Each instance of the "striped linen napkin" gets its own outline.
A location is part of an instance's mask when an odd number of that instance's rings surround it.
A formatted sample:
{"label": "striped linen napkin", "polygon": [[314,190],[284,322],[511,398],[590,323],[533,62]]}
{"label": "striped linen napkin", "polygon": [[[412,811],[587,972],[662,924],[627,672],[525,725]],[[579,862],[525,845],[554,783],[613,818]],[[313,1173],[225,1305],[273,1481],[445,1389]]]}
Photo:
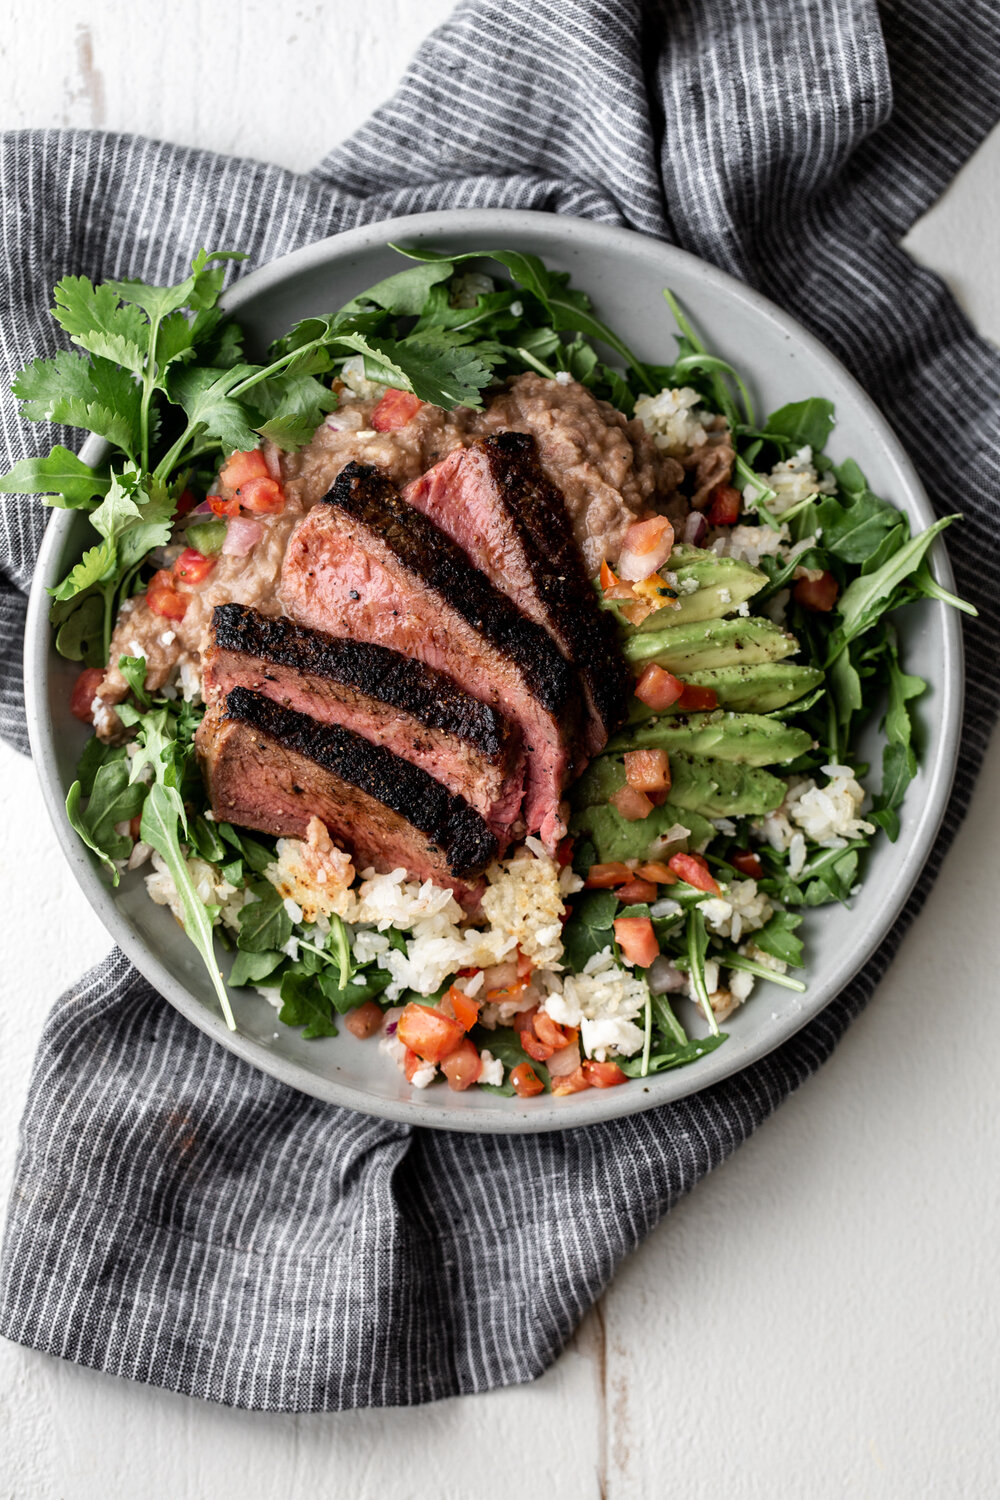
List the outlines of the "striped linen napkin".
{"label": "striped linen napkin", "polygon": [[[994,0],[944,6],[932,0],[671,0],[467,0],[420,51],[394,98],[310,174],[112,134],[36,131],[0,139],[5,256],[0,267],[3,465],[73,433],[28,430],[6,390],[16,368],[54,345],[49,293],[59,274],[178,280],[197,245],[239,245],[259,264],[326,234],[393,215],[449,206],[535,208],[625,225],[679,245],[750,281],[811,327],[846,363],[893,422],[940,511],[964,510],[968,521],[948,534],[960,588],[983,612],[967,629],[969,689],[961,769],[938,847],[900,922],[865,970],[820,1017],[763,1062],[684,1102],[587,1130],[510,1138],[422,1132],[322,1105],[251,1069],[187,1024],[116,952],[58,1002],[44,1031],[30,1087],[3,1251],[0,1329],[10,1339],[117,1374],[245,1408],[294,1411],[415,1403],[534,1378],[553,1361],[625,1256],[689,1188],[730,1154],[824,1060],[873,991],[924,899],[965,809],[997,707],[996,549],[1000,431],[1000,355],[975,336],[937,277],[911,263],[898,244],[1000,115],[1000,13]],[[0,529],[0,733],[26,749],[19,662],[25,598],[46,514],[36,499],[8,503]]]}

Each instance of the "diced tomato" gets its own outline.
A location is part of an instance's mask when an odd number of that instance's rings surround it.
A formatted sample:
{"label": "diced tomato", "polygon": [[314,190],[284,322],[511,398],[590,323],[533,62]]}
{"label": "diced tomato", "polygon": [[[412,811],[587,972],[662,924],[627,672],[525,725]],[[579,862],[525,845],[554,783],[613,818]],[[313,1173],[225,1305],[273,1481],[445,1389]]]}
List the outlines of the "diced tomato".
{"label": "diced tomato", "polygon": [[632,872],[627,865],[621,862],[614,862],[602,864],[595,864],[590,867],[585,880],[585,887],[591,889],[607,889],[623,884],[632,878]]}
{"label": "diced tomato", "polygon": [[520,979],[525,980],[530,976],[534,967],[531,958],[518,947],[516,951],[516,962],[517,974]]}
{"label": "diced tomato", "polygon": [[669,791],[671,784],[670,764],[667,752],[662,749],[642,749],[626,752],[624,756],[624,765],[628,785],[642,792],[648,793]]}
{"label": "diced tomato", "polygon": [[208,500],[209,507],[213,514],[222,517],[237,517],[240,512],[240,501],[234,497],[228,500],[218,495],[209,495]]}
{"label": "diced tomato", "polygon": [[371,419],[371,426],[378,431],[392,431],[406,426],[424,404],[412,393],[393,388],[389,388],[375,407]]}
{"label": "diced tomato", "polygon": [[689,684],[685,684],[681,695],[677,702],[677,706],[680,710],[690,712],[714,710],[718,705],[718,693],[713,689]]}
{"label": "diced tomato", "polygon": [[642,878],[633,878],[626,884],[618,888],[616,893],[619,900],[627,905],[632,905],[653,902],[656,898],[657,892],[655,884]]}
{"label": "diced tomato", "polygon": [[516,1066],[511,1072],[510,1081],[517,1095],[524,1098],[532,1097],[544,1092],[544,1084],[528,1063],[523,1063]]}
{"label": "diced tomato", "polygon": [[137,814],[129,820],[129,835],[134,841],[139,839],[141,827],[141,814]]}
{"label": "diced tomato", "polygon": [[720,894],[720,887],[710,873],[707,863],[700,855],[680,852],[671,857],[669,861],[670,868],[686,883],[699,890],[716,896]]}
{"label": "diced tomato", "polygon": [[513,1027],[520,1033],[526,1029],[533,1030],[533,1020],[538,1008],[536,1004],[516,1013],[513,1019]]}
{"label": "diced tomato", "polygon": [[220,472],[220,479],[223,484],[234,491],[253,479],[270,477],[269,470],[262,450],[258,448],[245,452],[236,451],[232,454]]}
{"label": "diced tomato", "polygon": [[532,1023],[520,1030],[520,1043],[527,1054],[536,1061],[541,1062],[547,1061],[557,1049],[542,1040],[537,1034],[535,1028],[535,1018]]}
{"label": "diced tomato", "polygon": [[574,848],[574,842],[572,837],[567,835],[558,845],[555,852],[555,859],[557,864],[560,868],[564,868],[572,863]]}
{"label": "diced tomato", "polygon": [[412,1082],[414,1075],[424,1064],[422,1059],[411,1049],[407,1049],[404,1058],[404,1072],[408,1082]]}
{"label": "diced tomato", "polygon": [[177,499],[175,507],[175,512],[178,516],[182,516],[190,512],[198,503],[195,494],[187,487]]}
{"label": "diced tomato", "polygon": [[369,1000],[348,1012],[344,1020],[345,1027],[358,1039],[368,1039],[381,1029],[383,1015],[381,1009],[374,1000]]}
{"label": "diced tomato", "polygon": [[620,581],[612,584],[605,590],[604,597],[608,600],[623,600],[636,601],[636,596],[632,584]]}
{"label": "diced tomato", "polygon": [[633,523],[626,531],[618,566],[620,576],[626,581],[637,582],[646,579],[665,563],[673,546],[674,532],[671,522],[664,516],[655,516],[646,520]]}
{"label": "diced tomato", "polygon": [[482,1072],[482,1062],[479,1054],[473,1043],[466,1037],[441,1063],[441,1068],[447,1079],[450,1088],[456,1091],[463,1091],[478,1080]]}
{"label": "diced tomato", "polygon": [[552,1079],[552,1093],[556,1096],[568,1095],[589,1088],[590,1084],[582,1066],[571,1073]]}
{"label": "diced tomato", "polygon": [[269,477],[256,477],[247,480],[236,489],[235,497],[243,508],[254,514],[281,514],[285,505],[285,496],[281,485]]}
{"label": "diced tomato", "polygon": [[609,566],[606,560],[602,560],[599,577],[599,581],[601,588],[605,591],[612,587],[619,582],[613,570]]}
{"label": "diced tomato", "polygon": [[169,572],[162,569],[155,573],[147,586],[146,596],[147,604],[152,612],[162,617],[175,620],[183,619],[189,600],[175,589],[173,575]]}
{"label": "diced tomato", "polygon": [[638,821],[647,817],[652,810],[653,804],[646,794],[633,788],[626,784],[615,793],[610,800],[622,817],[628,821]]}
{"label": "diced tomato", "polygon": [[447,992],[446,998],[450,1001],[456,1019],[464,1031],[468,1031],[477,1021],[479,1012],[479,1004],[468,996],[458,986],[452,985]]}
{"label": "diced tomato", "polygon": [[730,862],[741,873],[753,879],[761,879],[764,873],[763,867],[759,858],[756,854],[750,851],[740,851],[730,856]]}
{"label": "diced tomato", "polygon": [[582,1070],[590,1087],[604,1088],[616,1086],[627,1081],[627,1076],[616,1063],[609,1061],[601,1062],[589,1059],[583,1062]]}
{"label": "diced tomato", "polygon": [[635,696],[655,711],[663,711],[675,704],[681,697],[685,687],[678,678],[655,663],[650,663],[643,671],[638,680],[635,690]]}
{"label": "diced tomato", "polygon": [[174,564],[173,571],[175,577],[179,580],[192,584],[199,584],[216,565],[217,558],[207,556],[190,547],[182,552]]}
{"label": "diced tomato", "polygon": [[648,861],[637,866],[635,873],[639,878],[658,884],[674,884],[677,880],[676,874],[670,869],[668,865],[660,861]]}
{"label": "diced tomato", "polygon": [[105,674],[103,668],[94,667],[81,670],[74,684],[70,700],[70,712],[82,722],[92,723],[92,715],[91,706],[97,690],[101,684]]}
{"label": "diced tomato", "polygon": [[562,1027],[543,1011],[539,1010],[535,1015],[533,1020],[534,1030],[540,1041],[551,1048],[552,1052],[558,1051],[569,1044],[572,1037],[572,1032]]}
{"label": "diced tomato", "polygon": [[641,968],[647,968],[658,955],[659,949],[653,928],[651,919],[647,917],[620,917],[614,920],[615,936],[625,958]]}
{"label": "diced tomato", "polygon": [[839,590],[836,580],[829,571],[825,571],[819,578],[815,579],[807,577],[799,579],[793,586],[793,595],[797,603],[806,610],[817,612],[829,612],[834,606]]}
{"label": "diced tomato", "polygon": [[715,526],[729,526],[737,523],[742,507],[742,497],[739,491],[730,485],[718,485],[711,493],[710,503],[706,512],[706,518],[709,524]]}
{"label": "diced tomato", "polygon": [[464,1031],[460,1024],[436,1009],[411,1002],[405,1007],[398,1023],[397,1034],[401,1042],[426,1061],[438,1063],[455,1049],[464,1036]]}

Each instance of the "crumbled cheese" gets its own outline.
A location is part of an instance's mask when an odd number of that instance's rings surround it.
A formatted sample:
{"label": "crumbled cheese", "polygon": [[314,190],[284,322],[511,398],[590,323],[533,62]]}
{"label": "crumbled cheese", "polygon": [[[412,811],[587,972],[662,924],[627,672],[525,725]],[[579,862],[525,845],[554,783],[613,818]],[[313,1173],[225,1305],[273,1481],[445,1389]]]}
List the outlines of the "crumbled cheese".
{"label": "crumbled cheese", "polygon": [[488,1049],[483,1048],[480,1054],[482,1069],[478,1080],[479,1084],[486,1084],[500,1087],[503,1083],[503,1063],[491,1054]]}

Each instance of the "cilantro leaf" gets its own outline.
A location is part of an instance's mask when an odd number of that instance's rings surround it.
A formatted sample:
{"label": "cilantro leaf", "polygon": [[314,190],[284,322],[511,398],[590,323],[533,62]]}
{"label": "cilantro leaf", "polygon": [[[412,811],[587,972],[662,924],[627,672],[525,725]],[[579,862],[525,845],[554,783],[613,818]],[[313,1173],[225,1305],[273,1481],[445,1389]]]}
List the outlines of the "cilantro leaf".
{"label": "cilantro leaf", "polygon": [[412,391],[421,401],[448,408],[460,405],[482,407],[480,392],[492,379],[492,368],[463,346],[449,348],[417,337],[404,340],[387,339],[354,331],[334,331],[335,343],[364,355],[367,378]]}
{"label": "cilantro leaf", "polygon": [[259,438],[245,405],[230,394],[257,370],[252,365],[237,365],[229,369],[198,367],[183,367],[175,371],[170,384],[170,396],[183,408],[191,428],[196,428],[203,436],[217,440],[228,451],[247,451],[258,446]]}
{"label": "cilantro leaf", "polygon": [[35,359],[12,382],[12,390],[21,401],[21,414],[28,419],[81,428],[102,437],[134,460],[139,438],[139,414],[140,392],[128,372],[102,360],[91,360],[85,355],[62,349],[53,357]]}
{"label": "cilantro leaf", "polygon": [[137,376],[142,376],[148,350],[150,326],[138,308],[121,305],[120,297],[110,282],[96,286],[85,276],[65,276],[57,284],[55,290],[56,305],[52,310],[55,319],[77,345],[92,354],[106,359]]}
{"label": "cilantro leaf", "polygon": [[0,476],[0,493],[49,494],[57,496],[48,503],[65,508],[77,508],[86,505],[96,497],[104,497],[111,482],[107,476],[101,475],[81,460],[76,454],[57,444],[47,457],[34,457],[21,460],[6,475]]}

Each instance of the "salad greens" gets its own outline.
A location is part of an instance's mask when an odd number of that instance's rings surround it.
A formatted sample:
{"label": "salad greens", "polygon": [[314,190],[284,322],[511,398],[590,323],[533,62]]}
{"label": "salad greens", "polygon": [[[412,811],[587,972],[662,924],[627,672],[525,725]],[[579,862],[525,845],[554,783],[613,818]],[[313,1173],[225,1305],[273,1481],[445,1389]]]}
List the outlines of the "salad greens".
{"label": "salad greens", "polygon": [[[721,885],[745,878],[750,828],[782,804],[789,776],[806,777],[826,765],[854,764],[859,732],[877,702],[884,705],[881,777],[867,820],[895,840],[907,787],[917,772],[919,733],[915,713],[928,684],[903,669],[893,613],[927,597],[975,613],[932,579],[926,554],[951,515],[912,538],[907,517],[873,492],[853,459],[834,464],[824,453],[836,419],[831,401],[809,396],[758,419],[739,371],[706,348],[671,291],[663,294],[678,330],[673,362],[646,363],[595,315],[587,295],[533,255],[506,249],[455,254],[396,246],[411,264],[354,297],[337,311],[297,322],[257,364],[246,358],[241,331],[219,305],[224,278],[241,253],[198,251],[188,276],[172,288],[67,275],[56,285],[53,316],[73,347],[32,362],[13,382],[24,418],[74,427],[106,440],[108,457],[91,467],[63,445],[20,463],[0,479],[0,492],[41,492],[51,505],[87,511],[95,540],[52,593],[51,619],[59,652],[88,668],[105,667],[121,604],[144,588],[160,550],[179,541],[210,559],[224,546],[226,520],[187,513],[184,494],[207,491],[225,459],[269,441],[287,452],[304,445],[337,401],[344,362],[359,359],[366,379],[440,406],[481,408],[488,389],[523,371],[575,380],[631,417],[640,398],[684,386],[728,425],[743,521],[780,535],[752,564],[680,542],[669,558],[672,604],[643,620],[614,599],[601,601],[619,618],[623,651],[637,673],[655,664],[704,694],[699,710],[652,712],[636,698],[628,721],[572,790],[573,868],[582,875],[603,862],[662,860],[679,851],[700,851],[705,879],[691,861],[650,901],[623,906],[613,889],[586,889],[572,898],[563,933],[565,967],[576,975],[607,952],[622,960],[615,924],[623,915],[650,924],[672,979],[646,985],[641,1052],[618,1060],[625,1076],[640,1077],[691,1063],[725,1042],[709,992],[717,972],[744,973],[802,991],[801,909],[850,899],[871,834],[808,848],[803,859],[756,839],[756,889],[774,909],[745,939],[721,936],[709,903]],[[117,710],[129,744],[87,743],[66,802],[68,820],[115,884],[136,850],[149,845],[170,874],[184,927],[205,963],[228,1025],[236,1026],[212,939],[235,945],[229,985],[270,985],[280,992],[280,1019],[312,1038],[337,1034],[337,1017],[382,996],[391,978],[373,959],[359,963],[345,923],[310,924],[266,877],[276,844],[211,818],[192,742],[203,709],[147,687],[145,659],[122,656],[117,664],[132,694]],[[647,819],[628,821],[612,800],[626,784],[624,755],[639,748],[666,750],[673,759],[673,786]],[[547,1090],[554,1082],[512,1028],[472,1032],[504,1067],[503,1095],[512,1093],[511,1070],[527,1063]],[[814,492],[784,506],[771,479],[805,448],[819,477]],[[690,1038],[668,997],[686,984],[711,1034]],[[244,902],[228,931],[199,881],[198,860],[220,890]],[[830,580],[832,607],[811,608],[796,586],[805,569]],[[405,936],[390,928],[391,946],[405,952]]]}

